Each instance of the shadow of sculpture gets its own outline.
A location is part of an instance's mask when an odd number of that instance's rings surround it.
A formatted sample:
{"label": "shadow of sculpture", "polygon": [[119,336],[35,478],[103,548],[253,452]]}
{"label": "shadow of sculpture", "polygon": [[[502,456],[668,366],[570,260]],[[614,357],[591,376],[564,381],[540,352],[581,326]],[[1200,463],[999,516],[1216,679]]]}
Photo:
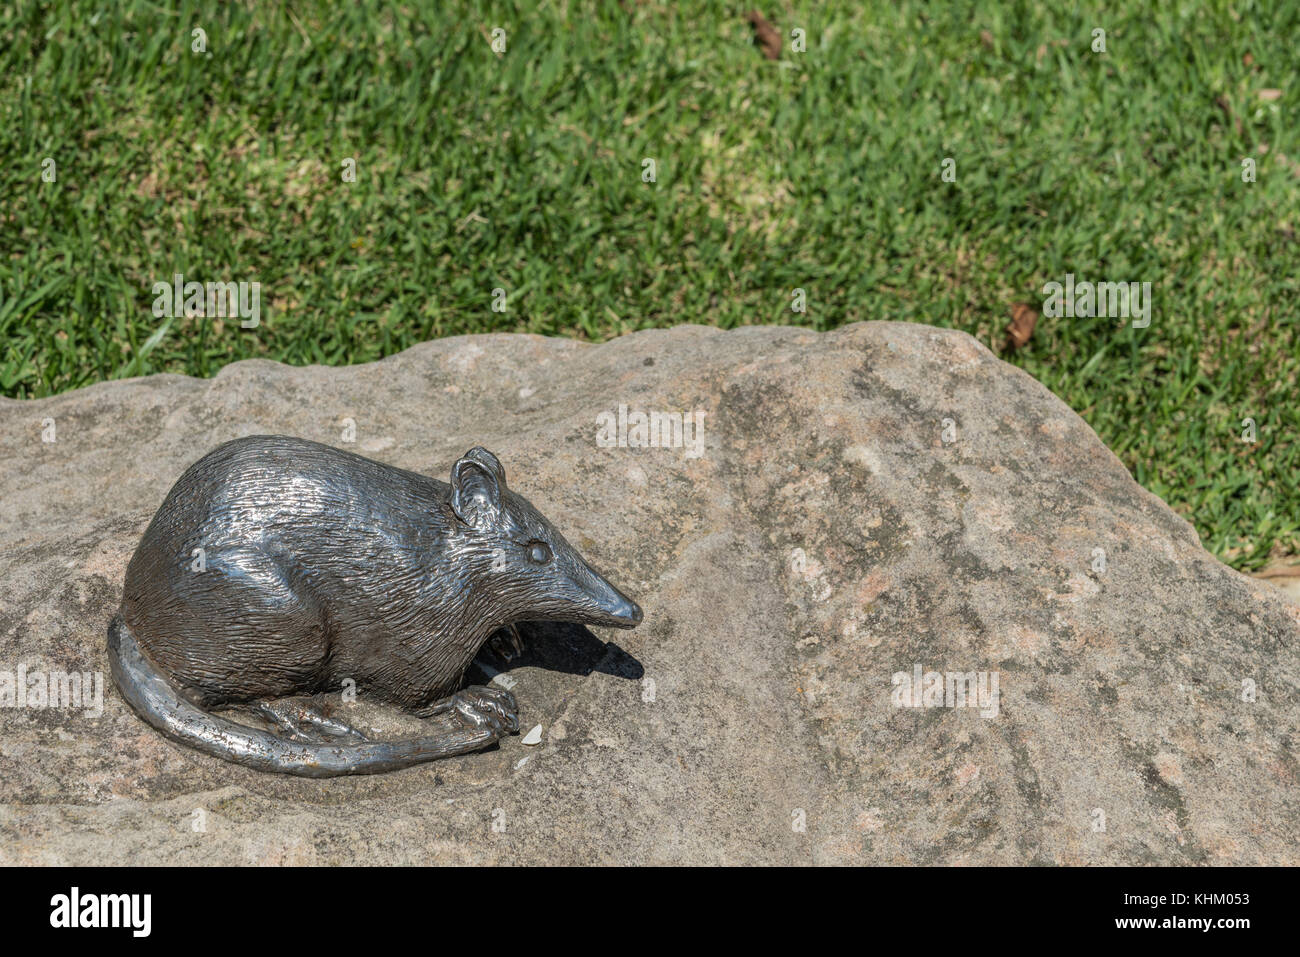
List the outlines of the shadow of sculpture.
{"label": "shadow of sculpture", "polygon": [[518,653],[504,641],[490,641],[483,646],[474,660],[470,678],[475,681],[475,671],[489,679],[495,674],[528,667],[584,677],[596,672],[630,680],[640,680],[644,675],[644,668],[638,660],[613,642],[605,643],[585,626],[567,623],[538,621],[520,623],[517,628],[523,647]]}

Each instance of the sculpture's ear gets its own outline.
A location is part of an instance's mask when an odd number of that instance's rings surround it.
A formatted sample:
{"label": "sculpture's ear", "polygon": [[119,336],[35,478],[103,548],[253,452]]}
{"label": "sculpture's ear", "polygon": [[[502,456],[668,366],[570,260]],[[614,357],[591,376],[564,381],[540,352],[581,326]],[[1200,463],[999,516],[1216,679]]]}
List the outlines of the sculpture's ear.
{"label": "sculpture's ear", "polygon": [[476,527],[483,527],[500,522],[502,497],[506,487],[504,472],[497,458],[490,452],[480,447],[474,447],[452,466],[451,478],[453,511],[464,522]]}

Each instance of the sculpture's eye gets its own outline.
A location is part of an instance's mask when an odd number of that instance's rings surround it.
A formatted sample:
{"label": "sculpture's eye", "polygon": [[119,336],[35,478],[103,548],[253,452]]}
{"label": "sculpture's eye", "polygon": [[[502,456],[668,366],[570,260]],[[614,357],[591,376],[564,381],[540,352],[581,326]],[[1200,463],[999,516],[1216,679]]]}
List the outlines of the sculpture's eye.
{"label": "sculpture's eye", "polygon": [[552,557],[551,549],[545,543],[539,542],[534,542],[528,546],[528,553],[530,561],[537,564],[544,564],[550,561]]}

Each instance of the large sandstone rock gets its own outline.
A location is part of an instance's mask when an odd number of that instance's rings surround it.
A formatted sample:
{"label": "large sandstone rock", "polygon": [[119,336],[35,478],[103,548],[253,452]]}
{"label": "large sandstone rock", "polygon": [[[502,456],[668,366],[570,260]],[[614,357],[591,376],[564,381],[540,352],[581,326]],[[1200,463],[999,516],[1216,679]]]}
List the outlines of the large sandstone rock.
{"label": "large sandstone rock", "polygon": [[[497,749],[382,776],[311,781],[257,773],[172,745],[134,716],[108,681],[99,717],[82,709],[0,708],[0,862],[449,862],[1296,863],[1299,610],[1268,587],[1218,564],[1183,520],[1138,486],[1083,421],[1043,387],[963,334],[915,325],[861,324],[822,334],[784,328],[650,330],[597,346],[526,336],[477,336],[429,342],[383,362],[348,368],[291,368],[264,361],[237,362],[209,381],[166,375],[100,385],[38,402],[0,401],[4,521],[0,534],[0,670],[108,672],[103,644],[129,556],[162,497],[184,468],[217,443],[244,434],[281,432],[341,445],[345,419],[355,420],[355,451],[443,478],[457,455],[480,443],[500,454],[510,481],[646,611],[639,630],[595,635],[574,627],[531,628],[528,657],[508,667],[485,651],[479,661],[514,680],[524,729],[543,725],[538,747],[510,737]],[[598,446],[596,417],[619,407],[704,414],[702,451]],[[902,707],[893,676],[916,668],[997,676],[997,707]],[[392,713],[357,704],[377,726],[399,728]],[[55,442],[42,441],[43,421],[53,419]]]}

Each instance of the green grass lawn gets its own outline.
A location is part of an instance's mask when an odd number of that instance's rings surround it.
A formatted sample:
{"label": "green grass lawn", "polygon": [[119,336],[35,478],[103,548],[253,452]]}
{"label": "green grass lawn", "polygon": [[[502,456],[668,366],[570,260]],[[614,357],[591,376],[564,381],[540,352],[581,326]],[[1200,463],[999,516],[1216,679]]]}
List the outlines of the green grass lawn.
{"label": "green grass lawn", "polygon": [[[258,355],[294,364],[367,362],[432,337],[492,330],[599,338],[679,323],[836,325],[874,318],[963,328],[1038,378],[1081,413],[1141,481],[1193,522],[1209,550],[1242,570],[1300,550],[1300,408],[1296,401],[1300,232],[1300,4],[1236,2],[1087,3],[1050,12],[1037,3],[866,4],[849,0],[761,8],[786,39],[779,61],[763,59],[738,6],[698,3],[387,4],[363,2],[181,4],[31,1],[0,6],[0,393],[34,398],[106,379],[164,371],[210,376],[229,361]],[[1045,282],[1076,280],[1151,282],[1153,305],[1148,329],[1113,318],[1044,318],[1024,350],[1005,352],[1003,331],[1015,302],[1041,306]],[[262,325],[154,316],[152,286],[180,271],[187,279],[261,282]],[[790,310],[794,287],[807,290],[807,312]],[[1256,182],[1241,181],[1244,157],[1256,160]],[[791,50],[791,29],[805,30],[806,51]],[[494,28],[507,31],[504,54],[491,49]],[[941,179],[943,158],[955,160],[956,182]],[[1093,29],[1105,29],[1105,53],[1093,52]],[[506,311],[493,311],[493,289],[506,290]],[[1257,441],[1242,442],[1245,418],[1254,419]],[[342,180],[346,158],[356,159],[356,182]],[[656,182],[643,182],[644,160],[656,161]]]}

